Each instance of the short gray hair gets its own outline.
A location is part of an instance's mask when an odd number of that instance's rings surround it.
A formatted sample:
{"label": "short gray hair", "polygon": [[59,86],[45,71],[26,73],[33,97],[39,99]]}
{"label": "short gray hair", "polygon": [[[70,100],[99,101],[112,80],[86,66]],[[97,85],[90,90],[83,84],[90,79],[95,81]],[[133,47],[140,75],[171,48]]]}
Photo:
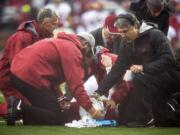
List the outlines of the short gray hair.
{"label": "short gray hair", "polygon": [[44,8],[42,9],[38,12],[37,19],[38,22],[42,22],[46,19],[53,19],[51,18],[55,16],[58,17],[58,16],[55,11],[52,10],[48,8]]}

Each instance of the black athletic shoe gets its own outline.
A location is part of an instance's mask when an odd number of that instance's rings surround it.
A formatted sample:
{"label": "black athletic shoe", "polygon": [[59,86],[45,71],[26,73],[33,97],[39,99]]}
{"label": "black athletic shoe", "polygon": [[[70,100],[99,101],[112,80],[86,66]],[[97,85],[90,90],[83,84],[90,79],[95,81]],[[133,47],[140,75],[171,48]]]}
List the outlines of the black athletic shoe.
{"label": "black athletic shoe", "polygon": [[6,118],[6,124],[9,125],[15,125],[15,121],[20,117],[21,112],[21,108],[22,100],[18,99],[13,96],[10,96],[7,101],[8,103],[8,110]]}
{"label": "black athletic shoe", "polygon": [[147,122],[148,123],[137,122],[133,122],[127,123],[127,127],[132,128],[143,128],[144,127],[151,128],[155,127],[154,121],[153,117],[152,119]]}

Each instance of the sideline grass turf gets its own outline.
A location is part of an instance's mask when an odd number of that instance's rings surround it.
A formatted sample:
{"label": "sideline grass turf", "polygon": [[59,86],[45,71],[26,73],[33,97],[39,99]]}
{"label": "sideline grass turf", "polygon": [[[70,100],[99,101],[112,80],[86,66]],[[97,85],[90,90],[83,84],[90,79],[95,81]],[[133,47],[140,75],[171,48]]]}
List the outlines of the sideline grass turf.
{"label": "sideline grass turf", "polygon": [[[62,127],[64,126],[24,126],[20,124],[16,124],[16,126],[6,126],[6,124],[2,121],[4,120],[0,118],[0,135],[180,135],[180,128],[132,128],[116,127],[118,128],[111,127],[107,127],[89,128],[81,128],[81,129]],[[0,102],[4,102],[4,100],[0,93]]]}
{"label": "sideline grass turf", "polygon": [[3,103],[5,99],[4,98],[2,94],[1,93],[0,91],[0,103]]}
{"label": "sideline grass turf", "polygon": [[118,128],[111,127],[107,127],[89,128],[81,128],[81,129],[62,127],[64,126],[27,126],[19,125],[19,124],[15,126],[7,126],[3,123],[0,123],[0,135],[180,135],[180,128],[132,128],[116,127]]}

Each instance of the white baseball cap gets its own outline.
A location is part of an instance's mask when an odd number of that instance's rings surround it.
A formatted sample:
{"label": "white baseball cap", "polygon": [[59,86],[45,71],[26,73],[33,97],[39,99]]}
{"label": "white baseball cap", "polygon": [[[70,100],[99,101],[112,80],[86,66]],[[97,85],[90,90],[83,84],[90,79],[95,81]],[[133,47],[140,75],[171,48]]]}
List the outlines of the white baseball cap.
{"label": "white baseball cap", "polygon": [[83,32],[76,35],[84,39],[88,42],[91,47],[93,54],[94,55],[95,54],[94,51],[95,44],[95,40],[94,36],[90,33],[86,32]]}

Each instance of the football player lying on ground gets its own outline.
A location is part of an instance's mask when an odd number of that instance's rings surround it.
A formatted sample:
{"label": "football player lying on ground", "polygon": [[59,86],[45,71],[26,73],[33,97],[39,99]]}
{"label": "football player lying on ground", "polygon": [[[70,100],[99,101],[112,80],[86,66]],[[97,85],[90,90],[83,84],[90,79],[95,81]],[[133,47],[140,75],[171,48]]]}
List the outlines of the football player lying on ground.
{"label": "football player lying on ground", "polygon": [[[89,69],[89,71],[92,76],[89,77],[89,78],[84,84],[85,89],[92,100],[94,101],[94,98],[98,98],[94,94],[98,87],[98,85],[107,74],[115,62],[117,58],[117,55],[110,53],[109,54],[109,50],[103,47],[98,46],[97,48],[96,46],[96,56],[91,63],[91,65]],[[131,90],[132,89],[131,80],[130,76],[126,73],[123,79],[118,82],[110,91],[110,92],[106,94],[106,98],[102,97],[104,98],[97,99],[97,102],[103,102],[104,104],[104,108],[106,113],[104,119],[112,120],[116,120],[119,121],[119,117],[117,109],[117,104],[121,102]],[[73,120],[78,120],[86,115],[89,116],[88,113],[85,113],[75,100],[71,100],[71,103],[66,97],[62,96],[60,100],[62,106],[66,111],[67,113],[71,113],[74,115],[68,115],[71,117],[67,117],[67,122],[69,122]],[[80,111],[81,116],[80,118],[79,112]],[[95,102],[95,107],[96,105],[96,100]]]}

